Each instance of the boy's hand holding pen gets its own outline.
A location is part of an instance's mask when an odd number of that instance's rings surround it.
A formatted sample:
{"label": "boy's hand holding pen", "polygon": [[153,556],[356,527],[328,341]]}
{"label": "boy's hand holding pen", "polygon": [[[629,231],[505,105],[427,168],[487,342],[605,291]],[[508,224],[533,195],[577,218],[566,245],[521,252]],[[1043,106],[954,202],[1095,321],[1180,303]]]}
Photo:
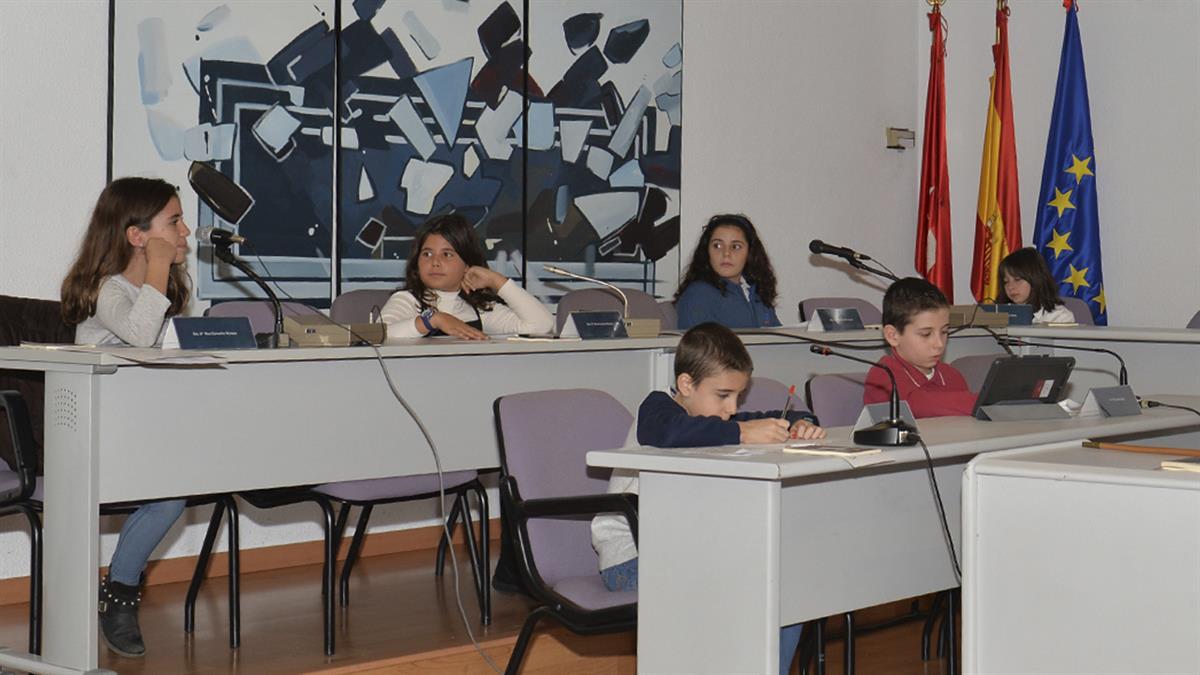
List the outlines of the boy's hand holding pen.
{"label": "boy's hand holding pen", "polygon": [[[826,434],[824,429],[805,420],[801,419],[791,425],[788,436],[792,439],[799,439],[808,440],[824,438]],[[790,385],[786,400],[779,419],[786,421],[788,413],[791,411],[796,389],[795,385]]]}

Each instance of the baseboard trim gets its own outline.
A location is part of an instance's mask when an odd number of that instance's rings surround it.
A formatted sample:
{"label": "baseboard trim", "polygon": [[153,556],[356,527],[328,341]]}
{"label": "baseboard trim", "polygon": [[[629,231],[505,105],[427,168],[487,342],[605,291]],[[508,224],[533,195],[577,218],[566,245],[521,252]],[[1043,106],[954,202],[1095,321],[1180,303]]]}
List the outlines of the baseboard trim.
{"label": "baseboard trim", "polygon": [[[241,550],[240,567],[243,574],[316,564],[320,564],[323,558],[323,542],[318,540]],[[432,549],[437,547],[443,528],[435,525],[424,527],[373,533],[365,538],[360,556],[366,557]],[[152,561],[147,566],[145,583],[149,586],[190,581],[198,556],[193,555]],[[29,576],[0,579],[0,606],[29,602]],[[205,577],[211,578],[228,576],[228,553],[221,552],[213,555]],[[499,519],[490,519],[489,524],[489,540],[498,542],[500,533]],[[350,540],[346,536],[338,553],[338,560],[345,560]],[[455,542],[461,544],[464,540],[460,527],[455,535]],[[101,575],[107,572],[107,566],[101,568]]]}

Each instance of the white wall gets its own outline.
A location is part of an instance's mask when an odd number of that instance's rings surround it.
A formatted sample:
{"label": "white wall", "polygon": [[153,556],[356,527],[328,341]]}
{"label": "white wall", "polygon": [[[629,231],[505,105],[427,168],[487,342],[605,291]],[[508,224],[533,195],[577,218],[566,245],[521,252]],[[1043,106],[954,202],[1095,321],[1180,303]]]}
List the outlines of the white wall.
{"label": "white wall", "polygon": [[[780,318],[794,322],[796,302],[808,295],[874,295],[839,266],[810,258],[806,244],[813,237],[870,251],[901,274],[912,274],[920,147],[901,153],[883,148],[885,126],[922,127],[929,40],[924,1],[872,2],[865,0],[687,0],[684,10],[685,88],[683,244],[688,255],[707,216],[720,211],[745,211],[761,229],[780,277]],[[1165,0],[1085,2],[1080,17],[1092,101],[1106,277],[1113,324],[1179,326],[1200,304],[1200,283],[1197,279],[1200,121],[1200,3]],[[53,299],[105,174],[107,3],[84,0],[14,0],[0,4],[0,266],[0,293]],[[952,202],[958,294],[967,295],[993,22],[991,1],[954,0],[945,9],[950,24],[947,81]],[[1030,238],[1064,21],[1057,0],[1017,0],[1013,4],[1011,32],[1015,108],[1025,236]],[[254,511],[242,532],[246,547],[320,538],[317,524],[304,510],[266,515]],[[26,544],[15,518],[0,520],[0,578],[25,574]],[[192,524],[183,535],[171,535],[168,557],[197,551],[201,525]],[[428,522],[428,505],[377,517],[384,526]]]}
{"label": "white wall", "polygon": [[808,241],[816,238],[870,252],[903,276],[912,269],[919,150],[898,151],[885,149],[885,126],[917,128],[916,36],[911,27],[914,2],[745,0],[722,2],[684,2],[684,135],[682,227],[685,266],[705,221],[716,212],[745,212],[766,240],[779,280],[778,314],[785,324],[798,321],[797,304],[803,297],[833,295],[880,296],[882,291],[858,285],[842,265],[809,256]]}

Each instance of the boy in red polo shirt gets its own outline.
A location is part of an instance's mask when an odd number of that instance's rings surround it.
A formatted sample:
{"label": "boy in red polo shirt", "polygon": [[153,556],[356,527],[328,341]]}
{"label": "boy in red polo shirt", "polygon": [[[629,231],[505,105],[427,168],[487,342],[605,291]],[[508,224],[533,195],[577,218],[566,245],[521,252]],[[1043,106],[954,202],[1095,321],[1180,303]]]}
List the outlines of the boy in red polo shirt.
{"label": "boy in red polo shirt", "polygon": [[[942,362],[948,340],[949,326],[949,304],[943,293],[935,286],[924,279],[906,278],[893,283],[885,294],[883,304],[883,335],[892,352],[881,358],[879,364],[890,368],[895,377],[900,399],[907,402],[916,418],[972,414],[977,394],[970,391],[961,372]],[[887,402],[891,395],[891,382],[882,368],[872,368],[867,375],[864,393],[864,404]]]}

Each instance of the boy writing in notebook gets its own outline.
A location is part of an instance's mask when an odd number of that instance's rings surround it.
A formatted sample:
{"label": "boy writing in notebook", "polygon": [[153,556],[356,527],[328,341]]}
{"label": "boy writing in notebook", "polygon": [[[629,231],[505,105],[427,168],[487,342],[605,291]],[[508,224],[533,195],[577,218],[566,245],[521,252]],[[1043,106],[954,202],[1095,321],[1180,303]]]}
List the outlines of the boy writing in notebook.
{"label": "boy writing in notebook", "polygon": [[[949,304],[943,293],[935,286],[924,279],[906,278],[893,283],[885,294],[883,304],[883,334],[891,353],[881,358],[878,363],[892,370],[901,401],[907,401],[916,418],[972,414],[977,395],[969,390],[965,380],[958,370],[942,362],[949,336]],[[892,384],[883,368],[874,367],[868,372],[864,392],[864,404],[880,403],[890,401]]]}
{"label": "boy writing in notebook", "polygon": [[[673,393],[651,392],[639,407],[636,438],[639,444],[661,447],[698,447],[726,445],[783,443],[792,438],[811,439],[822,438],[826,435],[809,412],[737,412],[739,397],[749,384],[753,366],[750,356],[737,336],[729,329],[714,323],[703,323],[687,331],[678,344],[675,357],[675,385]],[[599,556],[600,573],[609,591],[637,590],[638,580],[638,551],[624,516],[600,515],[592,521],[592,542]],[[801,624],[782,628],[780,639],[780,672],[786,674],[799,641]],[[636,472],[613,471],[609,492],[635,493],[639,490]]]}

